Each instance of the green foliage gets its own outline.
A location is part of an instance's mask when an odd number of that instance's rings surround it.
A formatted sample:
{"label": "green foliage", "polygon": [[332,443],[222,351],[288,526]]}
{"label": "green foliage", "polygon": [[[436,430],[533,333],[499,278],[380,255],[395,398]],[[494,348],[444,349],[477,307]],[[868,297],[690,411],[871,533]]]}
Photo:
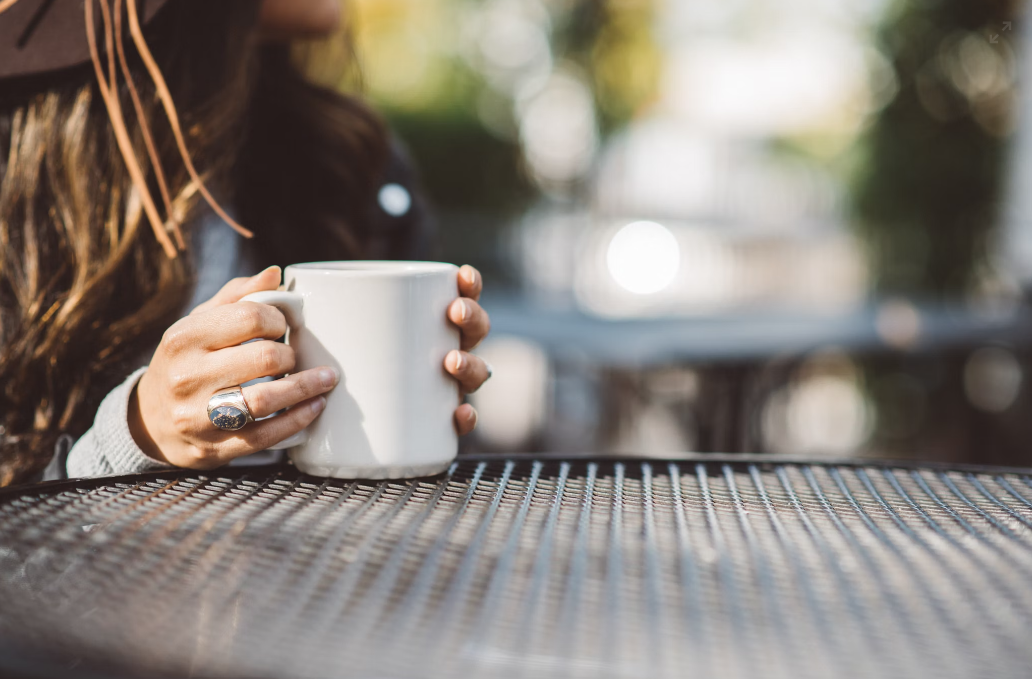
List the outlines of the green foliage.
{"label": "green foliage", "polygon": [[864,136],[854,191],[856,221],[869,251],[877,291],[939,298],[958,294],[970,288],[975,270],[983,257],[987,236],[997,220],[1003,170],[1003,145],[1013,108],[1013,59],[1008,40],[1013,33],[1015,3],[1008,0],[917,0],[900,4],[885,22],[879,37],[898,79],[898,92]]}
{"label": "green foliage", "polygon": [[399,111],[388,112],[388,117],[393,128],[405,142],[416,161],[421,174],[421,182],[437,208],[445,211],[466,210],[506,213],[522,207],[535,195],[535,190],[521,169],[520,149],[515,142],[502,139],[489,133],[469,111],[460,108],[431,113]]}
{"label": "green foliage", "polygon": [[[438,3],[436,13],[427,9],[430,52],[418,63],[393,63],[394,52],[405,47],[407,41],[388,31],[366,46],[373,59],[369,69],[374,100],[408,147],[420,169],[426,191],[437,208],[450,213],[469,211],[505,217],[527,208],[540,192],[525,171],[513,109],[515,104],[503,94],[491,91],[485,79],[461,57],[453,43],[445,50],[441,36],[433,37],[450,24],[442,19],[477,9],[478,1],[463,5],[457,0]],[[549,6],[551,51],[554,61],[580,70],[593,92],[602,135],[620,128],[656,94],[662,57],[652,35],[653,0],[573,0]],[[513,128],[503,135],[486,124],[481,113],[485,100],[492,100],[498,110],[509,108]],[[407,89],[396,84],[417,65],[421,78]]]}

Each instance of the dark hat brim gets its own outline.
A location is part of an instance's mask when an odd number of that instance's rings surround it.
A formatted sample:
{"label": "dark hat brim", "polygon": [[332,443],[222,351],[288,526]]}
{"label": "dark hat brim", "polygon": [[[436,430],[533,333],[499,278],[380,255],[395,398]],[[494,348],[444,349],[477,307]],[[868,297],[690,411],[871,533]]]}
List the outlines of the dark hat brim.
{"label": "dark hat brim", "polygon": [[[0,79],[40,75],[75,67],[90,61],[83,6],[87,0],[19,0],[0,16]],[[140,0],[137,5],[142,21],[147,24],[162,8],[168,0]]]}

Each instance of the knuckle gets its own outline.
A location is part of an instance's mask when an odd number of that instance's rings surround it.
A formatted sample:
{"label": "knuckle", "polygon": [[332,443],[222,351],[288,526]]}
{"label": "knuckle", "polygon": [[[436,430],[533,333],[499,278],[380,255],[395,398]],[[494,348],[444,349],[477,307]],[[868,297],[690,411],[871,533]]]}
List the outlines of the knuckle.
{"label": "knuckle", "polygon": [[256,344],[255,357],[255,367],[259,374],[266,376],[276,374],[280,363],[278,350],[275,343],[269,341],[265,341]]}
{"label": "knuckle", "polygon": [[275,427],[264,427],[257,430],[253,435],[251,440],[252,446],[255,451],[265,450],[274,445],[284,438],[291,434],[286,432],[278,437]]}
{"label": "knuckle", "polygon": [[309,398],[316,394],[315,379],[313,376],[306,376],[306,379],[298,379],[295,383],[295,394],[296,402],[300,402]]}
{"label": "knuckle", "polygon": [[239,318],[240,323],[243,328],[250,336],[255,337],[260,336],[264,334],[265,322],[265,315],[260,305],[253,303],[245,303],[240,305]]}
{"label": "knuckle", "polygon": [[185,396],[190,394],[194,390],[195,382],[195,378],[193,374],[187,371],[176,371],[170,372],[167,378],[170,390],[174,394],[178,396]]}
{"label": "knuckle", "polygon": [[184,404],[174,407],[171,414],[172,424],[175,430],[181,434],[187,433],[192,428],[193,420],[193,409]]}
{"label": "knuckle", "polygon": [[288,435],[291,435],[302,429],[315,420],[317,413],[314,412],[307,402],[301,402],[290,409],[286,414],[288,416],[289,428]]}
{"label": "knuckle", "polygon": [[269,409],[270,406],[268,397],[263,389],[255,388],[248,388],[244,393],[244,399],[249,409],[254,417],[263,417],[271,412]]}
{"label": "knuckle", "polygon": [[165,353],[171,355],[177,355],[182,353],[189,348],[192,343],[186,324],[180,321],[172,325],[164,334],[160,344]]}
{"label": "knuckle", "polygon": [[490,319],[487,313],[483,311],[483,309],[479,307],[474,315],[474,324],[479,331],[486,333],[490,326]]}
{"label": "knuckle", "polygon": [[209,443],[210,444],[197,445],[191,446],[187,453],[190,468],[199,468],[201,469],[213,467],[217,463],[218,455],[218,449],[215,444]]}

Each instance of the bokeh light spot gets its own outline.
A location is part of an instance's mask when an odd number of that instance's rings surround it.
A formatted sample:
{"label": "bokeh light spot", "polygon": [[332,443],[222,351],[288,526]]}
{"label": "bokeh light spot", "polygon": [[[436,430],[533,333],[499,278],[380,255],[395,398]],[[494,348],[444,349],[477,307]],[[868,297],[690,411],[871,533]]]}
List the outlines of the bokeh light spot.
{"label": "bokeh light spot", "polygon": [[679,270],[681,257],[678,241],[668,228],[653,222],[641,221],[626,225],[618,231],[610,242],[607,253],[607,265],[609,273],[618,284],[629,292],[642,295],[656,293],[668,287],[674,280]]}
{"label": "bokeh light spot", "polygon": [[1012,352],[1000,347],[984,347],[974,352],[965,363],[963,378],[965,392],[972,406],[987,412],[999,413],[1008,410],[1015,402],[1020,394],[1023,381],[1023,371],[1019,362]]}
{"label": "bokeh light spot", "polygon": [[390,183],[383,186],[380,190],[378,196],[378,200],[381,207],[387,214],[396,217],[400,217],[408,213],[412,201],[410,193],[402,186],[394,183]]}

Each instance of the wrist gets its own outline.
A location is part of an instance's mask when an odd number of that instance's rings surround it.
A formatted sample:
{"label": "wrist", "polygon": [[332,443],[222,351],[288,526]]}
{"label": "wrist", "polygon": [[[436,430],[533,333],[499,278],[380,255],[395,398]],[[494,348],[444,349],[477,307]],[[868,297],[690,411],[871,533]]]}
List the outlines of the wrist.
{"label": "wrist", "polygon": [[133,388],[129,399],[127,416],[130,433],[135,443],[145,455],[159,462],[168,463],[168,461],[162,453],[143,415],[144,410],[141,401],[141,387],[147,378],[147,373],[145,373]]}

